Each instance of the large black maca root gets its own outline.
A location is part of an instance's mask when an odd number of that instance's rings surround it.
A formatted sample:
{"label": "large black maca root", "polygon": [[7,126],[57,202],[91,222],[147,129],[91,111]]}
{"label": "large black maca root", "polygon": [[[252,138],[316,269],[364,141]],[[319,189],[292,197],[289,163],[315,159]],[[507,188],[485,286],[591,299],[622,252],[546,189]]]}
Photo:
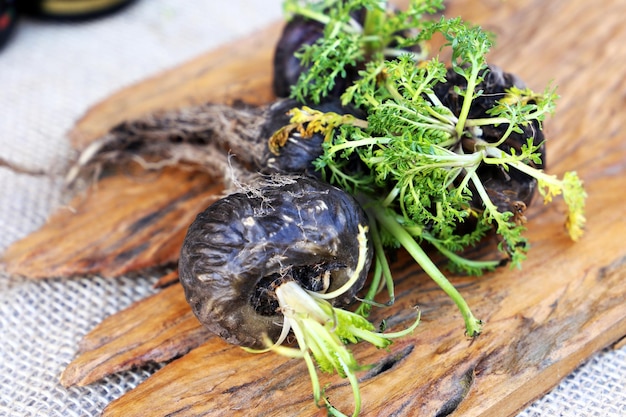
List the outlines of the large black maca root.
{"label": "large black maca root", "polygon": [[[264,334],[272,341],[278,340],[283,324],[283,314],[279,311],[274,289],[285,281],[294,280],[310,291],[329,292],[339,288],[348,281],[355,271],[359,256],[358,226],[366,226],[368,221],[364,212],[354,198],[338,188],[308,177],[281,176],[263,187],[232,194],[216,202],[199,215],[190,227],[182,247],[179,265],[179,275],[188,301],[199,320],[210,330],[230,343],[253,348],[265,348]],[[331,303],[338,306],[350,304],[365,281],[371,261],[372,249],[355,285]]]}

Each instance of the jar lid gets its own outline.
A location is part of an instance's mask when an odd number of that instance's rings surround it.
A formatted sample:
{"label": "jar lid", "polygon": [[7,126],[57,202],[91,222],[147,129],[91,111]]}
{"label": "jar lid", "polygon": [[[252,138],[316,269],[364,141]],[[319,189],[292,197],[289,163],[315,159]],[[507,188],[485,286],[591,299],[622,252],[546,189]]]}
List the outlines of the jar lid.
{"label": "jar lid", "polygon": [[135,0],[20,0],[20,12],[45,18],[79,20],[97,17],[114,12],[127,5]]}

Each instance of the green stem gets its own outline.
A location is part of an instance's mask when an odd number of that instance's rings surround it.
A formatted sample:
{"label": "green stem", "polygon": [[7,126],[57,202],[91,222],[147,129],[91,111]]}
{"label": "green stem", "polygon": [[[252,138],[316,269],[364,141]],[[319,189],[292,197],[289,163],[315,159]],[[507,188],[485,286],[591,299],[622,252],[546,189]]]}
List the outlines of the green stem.
{"label": "green stem", "polygon": [[387,91],[395,101],[399,102],[403,102],[404,98],[400,92],[398,90],[395,85],[389,78],[390,77],[385,77],[384,85]]}
{"label": "green stem", "polygon": [[382,49],[383,43],[380,37],[381,30],[380,29],[384,24],[386,18],[385,11],[377,7],[372,8],[367,10],[365,18],[363,30],[365,40],[365,50],[367,55],[373,54],[374,52]]}
{"label": "green stem", "polygon": [[506,161],[510,166],[514,167],[520,171],[536,179],[542,183],[546,183],[557,189],[561,190],[563,187],[563,182],[555,175],[546,173],[542,170],[533,167],[520,161],[514,161]]}
{"label": "green stem", "polygon": [[331,20],[329,16],[325,14],[311,9],[307,7],[296,6],[291,2],[286,2],[284,6],[285,12],[288,14],[296,14],[306,18],[312,20],[316,21],[324,25],[328,24]]}
{"label": "green stem", "polygon": [[511,215],[511,212],[500,212],[497,206],[493,203],[476,172],[471,172],[470,177],[484,205],[484,215],[494,220],[497,225],[496,232],[503,240],[499,247],[504,248],[505,252],[510,256],[511,261],[511,265],[521,269],[521,261],[525,259],[527,248],[527,241],[521,236],[519,229],[523,227],[509,221],[507,215]]}
{"label": "green stem", "polygon": [[376,260],[373,273],[372,274],[372,280],[367,292],[363,299],[359,299],[357,296],[357,300],[360,301],[360,304],[355,311],[355,313],[363,317],[368,317],[370,313],[372,305],[378,305],[373,300],[377,293],[380,286],[381,281],[382,277],[382,267],[377,254],[375,259]]}
{"label": "green stem", "polygon": [[457,118],[451,113],[448,115],[444,115],[437,112],[431,107],[430,106],[425,108],[425,111],[429,113],[429,114],[437,119],[441,122],[447,125],[453,125],[457,122]]}
{"label": "green stem", "polygon": [[443,290],[455,303],[459,309],[465,322],[467,334],[472,337],[476,336],[481,332],[482,322],[475,317],[471,311],[467,303],[462,296],[432,261],[406,229],[391,215],[383,209],[372,208],[377,220],[385,228],[393,235],[423,269]]}
{"label": "green stem", "polygon": [[500,261],[495,260],[487,261],[478,261],[465,258],[447,249],[434,238],[428,234],[424,234],[424,239],[431,243],[437,250],[449,259],[454,262],[458,264],[464,264],[472,268],[483,270],[490,270],[496,267],[500,264]]}
{"label": "green stem", "polygon": [[[325,26],[329,25],[332,21],[331,17],[324,13],[316,11],[308,7],[301,7],[292,3],[294,2],[285,2],[284,9],[287,14],[299,15],[308,19],[316,21],[320,23]],[[363,30],[352,25],[348,24],[338,24],[335,26],[335,30],[340,30],[347,33],[359,33]]]}
{"label": "green stem", "polygon": [[498,227],[504,229],[508,227],[507,222],[503,220],[502,215],[499,211],[497,207],[493,202],[489,196],[481,180],[477,173],[474,171],[470,174],[469,174],[478,194],[482,201],[486,211],[491,214],[491,215],[497,223]]}
{"label": "green stem", "polygon": [[498,141],[489,145],[489,146],[493,147],[497,147],[504,143],[509,137],[514,130],[516,126],[514,123],[509,123],[507,129]]}
{"label": "green stem", "polygon": [[[372,301],[374,297],[382,287],[380,281],[380,276],[384,277],[384,281],[388,291],[389,300],[387,304],[392,305],[395,300],[394,286],[390,267],[384,252],[384,246],[376,222],[370,222],[370,238],[373,244],[377,267],[379,267],[381,271],[377,279],[373,280],[370,289],[366,295],[365,301]],[[369,218],[374,218],[372,213],[368,212]]]}
{"label": "green stem", "polygon": [[505,117],[494,117],[490,118],[468,119],[465,122],[465,126],[480,126],[491,125],[506,124],[510,124],[511,120]]}
{"label": "green stem", "polygon": [[368,138],[351,141],[348,141],[330,146],[326,153],[329,155],[333,155],[340,151],[345,149],[363,147],[373,145],[381,145],[388,144],[393,139],[384,137],[372,137]]}
{"label": "green stem", "polygon": [[458,120],[456,127],[456,133],[458,138],[461,138],[465,129],[466,125],[466,121],[474,98],[474,91],[476,87],[476,81],[478,77],[479,72],[481,68],[477,63],[473,62],[471,66],[472,70],[470,76],[467,81],[467,87],[464,96],[463,104],[459,115]]}

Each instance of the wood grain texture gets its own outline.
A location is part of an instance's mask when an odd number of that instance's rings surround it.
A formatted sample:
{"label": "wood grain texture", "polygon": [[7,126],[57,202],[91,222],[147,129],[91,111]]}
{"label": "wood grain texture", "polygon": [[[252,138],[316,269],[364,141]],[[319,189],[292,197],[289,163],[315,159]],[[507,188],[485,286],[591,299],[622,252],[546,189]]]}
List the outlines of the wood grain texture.
{"label": "wood grain texture", "polygon": [[9,274],[25,276],[31,278],[69,277],[78,275],[99,274],[105,276],[116,276],[140,269],[177,261],[186,230],[197,214],[218,197],[223,187],[207,175],[194,169],[169,168],[158,172],[143,171],[131,173],[129,167],[121,167],[115,175],[107,176],[86,191],[75,196],[68,204],[57,211],[42,228],[10,246],[2,256],[3,266]]}
{"label": "wood grain texture", "polygon": [[[63,277],[97,273],[107,276],[117,276],[147,267],[166,264],[177,260],[180,246],[188,225],[221,191],[222,179],[214,180],[188,167],[182,170],[174,168],[158,173],[123,166],[92,186],[88,193],[76,196],[64,207],[59,208],[41,229],[11,245],[0,258],[0,265],[7,273],[32,278]],[[75,151],[82,151],[91,143],[125,120],[132,120],[153,112],[208,102],[217,103],[230,103],[241,101],[251,104],[267,103],[273,99],[270,86],[272,49],[281,29],[280,23],[244,41],[218,49],[178,67],[121,91],[88,110],[68,135]],[[168,214],[160,215],[164,208]]]}
{"label": "wood grain texture", "polygon": [[[528,210],[528,234],[532,247],[522,270],[503,268],[479,278],[451,277],[477,315],[486,322],[483,334],[472,341],[464,337],[462,318],[448,297],[401,252],[393,267],[397,281],[395,306],[375,312],[374,320],[386,319],[394,330],[409,324],[416,304],[422,309],[422,322],[412,337],[399,340],[387,352],[359,344],[353,349],[360,362],[377,365],[360,374],[364,416],[414,415],[511,416],[552,387],[595,352],[626,336],[626,248],[622,241],[626,231],[622,199],[626,161],[626,138],[622,129],[626,92],[623,65],[626,60],[626,27],[622,24],[626,3],[618,0],[600,2],[520,0],[515,2],[450,0],[448,15],[459,15],[497,33],[498,39],[489,61],[519,75],[531,88],[540,89],[553,80],[561,96],[556,116],[546,121],[548,171],[559,175],[575,169],[584,181],[589,196],[587,232],[579,243],[571,243],[563,229],[564,206],[560,200],[546,206],[536,201]],[[200,346],[164,367],[136,388],[109,405],[104,414],[114,416],[164,415],[191,416],[204,415],[307,416],[321,413],[312,402],[310,382],[303,363],[269,354],[253,355],[211,337]],[[268,71],[271,48],[278,35],[278,25],[234,47],[228,46],[117,94],[90,110],[71,134],[78,150],[118,122],[123,112],[139,116],[148,111],[213,100],[258,99],[260,103],[271,99]],[[173,285],[145,302],[119,313],[89,335],[77,360],[81,376],[66,379],[66,383],[85,383],[124,367],[126,360],[108,359],[113,351],[132,352],[128,358],[134,366],[158,358],[161,323],[172,323],[189,313]],[[345,380],[323,377],[331,403],[347,412],[352,408],[350,388]],[[144,320],[136,311],[168,300],[178,307],[155,312],[151,320]],[[167,328],[174,352],[191,348],[175,325]],[[247,71],[255,76],[247,85],[239,77]],[[220,89],[210,87],[219,81]],[[229,62],[229,51],[236,51]]]}
{"label": "wood grain texture", "polygon": [[[583,249],[565,242],[556,249],[546,234],[538,233],[532,236],[542,239],[529,271],[505,270],[476,279],[457,278],[453,281],[486,324],[484,333],[473,341],[464,338],[462,319],[447,297],[402,254],[395,265],[398,301],[391,309],[377,312],[374,320],[385,318],[394,330],[407,326],[413,317],[412,305],[417,304],[422,310],[422,322],[412,337],[401,339],[387,351],[374,349],[363,344],[354,347],[355,355],[362,364],[375,364],[373,370],[360,373],[365,416],[389,416],[443,415],[457,408],[456,415],[487,416],[511,416],[535,397],[544,393],[592,353],[623,336],[626,331],[626,316],[623,305],[623,296],[626,289],[625,256],[603,267],[606,258],[591,266],[580,256]],[[304,363],[270,354],[252,355],[214,338],[163,368],[138,387],[111,404],[106,410],[106,416],[142,416],[148,408],[155,415],[213,416],[230,415],[279,416],[314,415],[317,411],[312,401],[310,386]],[[345,380],[325,377],[321,382],[330,384],[326,391],[332,403],[345,412],[351,409],[351,391]],[[558,272],[540,267],[547,264],[558,268]],[[558,223],[558,212],[546,214]],[[571,262],[572,256],[579,256],[580,262]],[[565,286],[563,276],[569,277]]]}
{"label": "wood grain texture", "polygon": [[[547,123],[549,171],[558,174],[575,169],[584,180],[589,194],[587,234],[580,243],[572,244],[562,229],[563,206],[559,202],[546,206],[536,203],[531,207],[528,226],[532,248],[522,270],[502,269],[480,278],[454,278],[454,282],[486,324],[484,333],[472,342],[462,336],[462,319],[448,299],[404,257],[393,265],[398,278],[398,301],[394,307],[381,313],[392,323],[406,326],[411,305],[420,304],[423,321],[413,337],[394,344],[388,353],[359,345],[354,350],[363,363],[376,363],[382,374],[361,374],[365,416],[436,415],[511,416],[552,387],[595,352],[626,335],[626,249],[620,239],[626,231],[620,194],[626,167],[626,147],[620,129],[619,109],[623,109],[626,90],[620,64],[626,61],[623,45],[626,33],[618,17],[626,11],[626,5],[611,0],[591,9],[583,2],[471,2],[451,2],[451,10],[496,32],[499,40],[490,61],[518,74],[533,88],[539,88],[554,80],[562,97],[556,116]],[[313,415],[318,411],[312,403],[309,384],[303,364],[275,357],[250,355],[214,339],[184,357],[176,360],[107,408],[105,415],[138,415],[157,402],[159,415],[257,415],[261,416]],[[346,411],[351,407],[349,386],[344,381],[324,380],[332,385],[326,390],[333,404]]]}
{"label": "wood grain texture", "polygon": [[60,378],[61,384],[67,387],[75,385],[83,386],[94,382],[106,376],[152,362],[164,362],[183,355],[206,341],[212,336],[196,319],[185,299],[182,287],[177,284],[169,287],[152,296],[134,304],[121,312],[108,317],[89,333],[80,343],[78,357],[67,366]]}

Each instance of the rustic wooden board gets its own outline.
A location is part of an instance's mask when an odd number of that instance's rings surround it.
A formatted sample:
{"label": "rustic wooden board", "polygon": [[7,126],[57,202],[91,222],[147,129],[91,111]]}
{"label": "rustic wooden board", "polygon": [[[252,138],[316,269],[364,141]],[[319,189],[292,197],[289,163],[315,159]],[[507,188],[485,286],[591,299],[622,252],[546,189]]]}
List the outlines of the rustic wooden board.
{"label": "rustic wooden board", "polygon": [[35,278],[64,277],[91,274],[100,274],[104,276],[116,276],[156,265],[172,263],[178,259],[180,248],[188,227],[197,214],[217,198],[224,188],[205,173],[191,169],[168,168],[162,171],[143,171],[132,174],[129,167],[125,167],[116,175],[108,176],[86,191],[78,194],[70,202],[55,213],[42,228],[10,246],[2,256],[3,265],[7,273]]}
{"label": "rustic wooden board", "polygon": [[[392,308],[376,312],[374,320],[387,319],[394,329],[408,325],[415,303],[422,309],[422,323],[413,335],[394,344],[389,351],[379,351],[360,344],[353,349],[361,362],[378,364],[378,372],[362,372],[363,415],[434,415],[511,416],[552,387],[596,351],[626,336],[626,247],[622,242],[626,229],[621,195],[626,171],[626,141],[621,129],[626,93],[623,65],[626,60],[626,29],[622,24],[626,3],[615,0],[590,5],[582,0],[544,2],[540,0],[522,0],[515,2],[457,0],[449,2],[449,15],[460,15],[497,33],[499,39],[489,61],[523,77],[532,88],[540,89],[552,80],[558,85],[561,98],[556,116],[547,122],[548,171],[557,174],[576,169],[584,181],[589,195],[587,233],[579,243],[571,243],[562,227],[564,208],[559,200],[547,207],[535,202],[529,210],[528,235],[532,248],[522,270],[503,269],[479,278],[452,277],[478,316],[486,322],[483,335],[472,341],[464,337],[462,319],[448,298],[401,253],[395,265],[398,301]],[[88,377],[67,375],[66,384],[87,383],[107,373],[152,360],[165,360],[205,342],[171,363],[107,408],[106,415],[169,415],[261,415],[268,416],[315,415],[305,364],[271,355],[250,355],[215,338],[184,337],[183,330],[198,336],[192,324],[181,326],[180,333],[171,324],[188,314],[175,285],[142,304],[156,303],[171,294],[176,311],[159,312],[154,319],[132,319],[135,306],[114,316],[91,334],[94,344],[83,344],[81,372],[96,372]],[[271,48],[279,33],[280,24],[235,46],[228,46],[119,93],[90,110],[71,134],[75,148],[81,149],[124,117],[135,117],[150,111],[206,101],[248,100],[261,103],[272,99],[269,90]],[[342,410],[351,410],[350,389],[346,381],[325,377],[331,402]],[[144,341],[129,358],[109,360],[104,356],[117,349],[124,349],[140,340]],[[155,355],[171,338],[179,341],[169,345],[168,355]],[[126,322],[119,330],[106,330]]]}
{"label": "rustic wooden board", "polygon": [[205,342],[211,335],[195,317],[185,299],[181,285],[173,285],[148,298],[134,304],[120,313],[108,317],[89,333],[80,343],[78,356],[62,373],[60,380],[64,386],[85,385],[92,383],[108,375],[152,362],[164,362],[185,354],[190,350]]}

